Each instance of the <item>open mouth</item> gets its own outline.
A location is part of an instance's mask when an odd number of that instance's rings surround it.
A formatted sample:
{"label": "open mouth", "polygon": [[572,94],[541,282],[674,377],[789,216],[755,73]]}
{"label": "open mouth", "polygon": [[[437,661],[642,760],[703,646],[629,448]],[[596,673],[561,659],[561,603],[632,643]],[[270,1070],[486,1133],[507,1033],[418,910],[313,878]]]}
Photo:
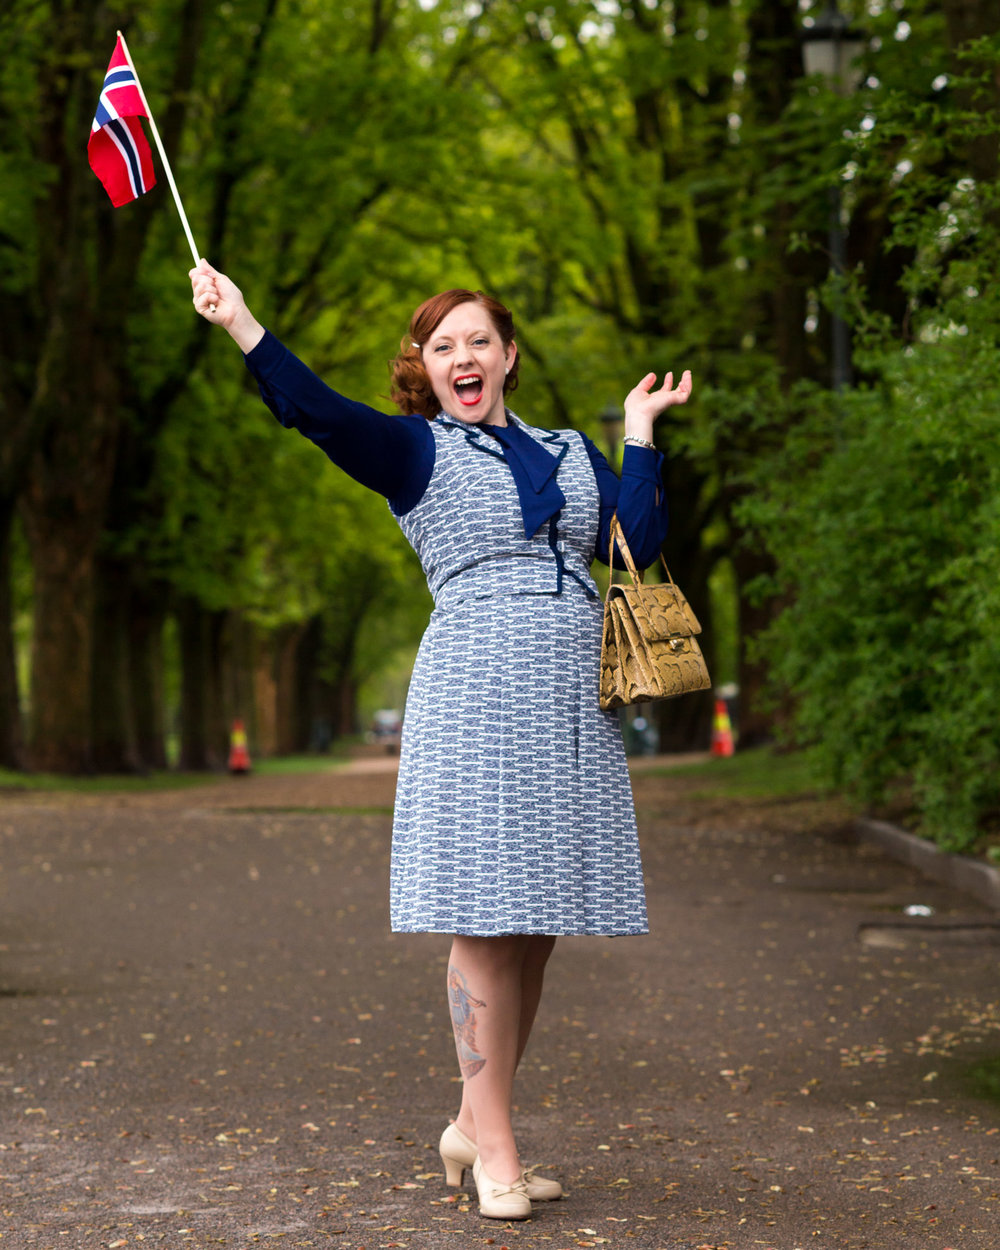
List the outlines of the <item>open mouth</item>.
{"label": "open mouth", "polygon": [[460,403],[467,405],[475,404],[481,398],[483,391],[483,379],[478,375],[466,375],[455,380],[454,389]]}

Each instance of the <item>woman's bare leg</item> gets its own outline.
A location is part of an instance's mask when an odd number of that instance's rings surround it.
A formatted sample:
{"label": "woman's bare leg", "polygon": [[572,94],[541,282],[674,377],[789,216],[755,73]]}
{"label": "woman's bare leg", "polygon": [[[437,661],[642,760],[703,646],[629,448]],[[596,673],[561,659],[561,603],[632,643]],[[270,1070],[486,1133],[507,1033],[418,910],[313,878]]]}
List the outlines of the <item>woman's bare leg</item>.
{"label": "woman's bare leg", "polygon": [[546,967],[555,945],[556,937],[547,935],[530,935],[522,969],[522,995],[517,1060],[519,1065],[527,1045],[534,1023],[541,998]]}
{"label": "woman's bare leg", "polygon": [[512,1079],[528,1042],[540,1000],[546,964],[556,940],[548,935],[521,935],[495,938],[454,938],[449,973],[449,997],[463,1083],[462,1105],[455,1123],[472,1140],[477,1142],[484,1169],[494,1179],[506,1183],[515,1180],[520,1168],[511,1122]]}

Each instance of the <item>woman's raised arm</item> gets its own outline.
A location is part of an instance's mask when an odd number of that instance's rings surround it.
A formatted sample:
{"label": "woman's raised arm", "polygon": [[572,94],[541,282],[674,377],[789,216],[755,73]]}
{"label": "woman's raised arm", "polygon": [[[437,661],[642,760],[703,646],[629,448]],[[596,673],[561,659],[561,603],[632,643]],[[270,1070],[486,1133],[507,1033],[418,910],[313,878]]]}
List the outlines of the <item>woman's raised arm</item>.
{"label": "woman's raised arm", "polygon": [[317,445],[333,462],[361,484],[385,496],[399,516],[414,506],[425,490],[434,464],[434,445],[428,422],[421,417],[385,414],[335,392],[261,325],[251,314],[238,287],[203,259],[190,272],[195,310],[209,322],[224,327],[244,353],[246,364],[259,386],[261,396],[281,425],[296,429]]}

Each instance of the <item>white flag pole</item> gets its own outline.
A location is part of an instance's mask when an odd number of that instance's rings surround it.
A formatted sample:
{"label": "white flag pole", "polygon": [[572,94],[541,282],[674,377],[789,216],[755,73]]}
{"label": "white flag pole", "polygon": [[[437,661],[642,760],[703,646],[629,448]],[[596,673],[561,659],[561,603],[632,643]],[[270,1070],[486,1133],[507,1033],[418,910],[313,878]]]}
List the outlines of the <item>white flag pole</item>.
{"label": "white flag pole", "polygon": [[165,171],[166,175],[194,261],[195,267],[201,262],[180,196],[152,113],[150,109],[124,37],[121,31],[116,31],[129,65],[135,75],[136,85],[150,124],[151,131]]}

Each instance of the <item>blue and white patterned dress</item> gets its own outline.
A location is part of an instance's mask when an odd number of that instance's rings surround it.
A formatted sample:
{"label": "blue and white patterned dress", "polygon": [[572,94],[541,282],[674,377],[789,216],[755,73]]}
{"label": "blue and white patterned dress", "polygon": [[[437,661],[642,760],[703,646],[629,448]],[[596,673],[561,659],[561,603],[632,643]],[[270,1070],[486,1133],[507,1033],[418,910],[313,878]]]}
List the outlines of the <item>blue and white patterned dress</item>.
{"label": "blue and white patterned dress", "polygon": [[434,421],[380,413],[332,392],[270,335],[246,357],[265,401],[282,423],[299,429],[356,479],[384,494],[421,563],[436,604],[414,665],[405,711],[392,843],[391,922],[393,930],[492,936],[518,933],[627,935],[647,932],[644,885],[630,784],[617,716],[600,711],[598,695],[603,606],[588,569],[596,552],[607,548],[607,525],[616,504],[633,553],[656,551],[665,527],[665,506],[659,498],[659,456],[629,447],[621,487],[596,448],[576,431],[547,431],[527,426],[508,412],[510,428],[478,427],[441,414]]}
{"label": "blue and white patterned dress", "polygon": [[643,881],[631,792],[617,717],[602,712],[597,701],[603,606],[588,570],[597,538],[599,502],[593,467],[579,433],[542,431],[518,424],[560,459],[556,476],[567,501],[555,521],[526,540],[515,482],[490,431],[441,416],[432,423],[436,453],[434,470],[422,500],[399,521],[426,573],[436,605],[414,666],[406,707],[395,812],[391,876],[392,929],[470,934],[633,934],[647,931]]}

